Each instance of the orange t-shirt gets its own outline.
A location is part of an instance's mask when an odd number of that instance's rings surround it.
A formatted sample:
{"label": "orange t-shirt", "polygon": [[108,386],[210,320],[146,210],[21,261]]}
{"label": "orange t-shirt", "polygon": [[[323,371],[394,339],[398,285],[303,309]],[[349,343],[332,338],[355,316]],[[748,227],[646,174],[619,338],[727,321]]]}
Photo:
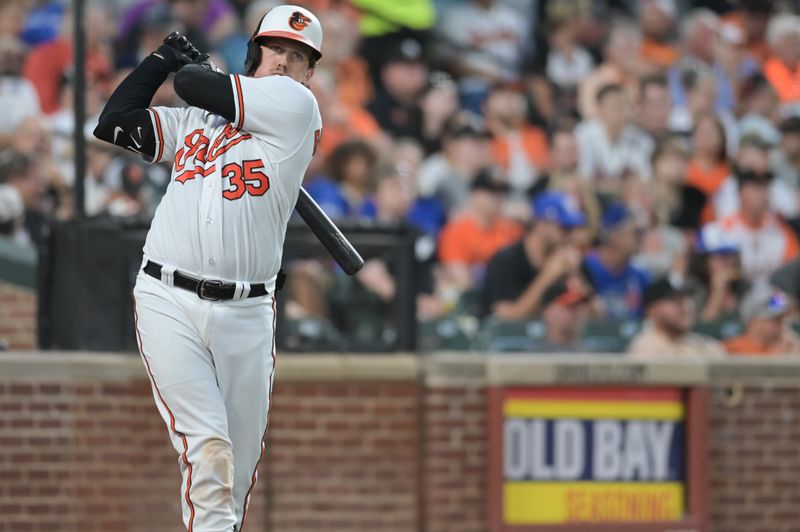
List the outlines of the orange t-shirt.
{"label": "orange t-shirt", "polygon": [[778,350],[757,343],[744,335],[741,335],[736,337],[731,338],[724,342],[725,347],[730,354],[739,355],[766,355],[778,353]]}
{"label": "orange t-shirt", "polygon": [[381,133],[380,127],[372,115],[361,107],[348,107],[345,121],[339,122],[332,120],[326,122],[321,139],[319,149],[321,155],[328,156],[340,143],[356,138],[367,140],[373,139]]}
{"label": "orange t-shirt", "polygon": [[679,56],[677,49],[673,46],[649,39],[643,39],[641,46],[641,56],[644,61],[662,69],[666,69],[673,65],[678,60]]}
{"label": "orange t-shirt", "polygon": [[782,103],[788,103],[800,101],[800,65],[799,63],[793,72],[784,64],[776,58],[771,58],[765,64],[763,69],[765,76],[778,95],[779,98]]}
{"label": "orange t-shirt", "polygon": [[717,163],[715,166],[708,170],[703,169],[697,161],[692,159],[687,166],[686,177],[686,184],[696,187],[706,195],[707,201],[705,206],[701,214],[701,221],[703,224],[708,223],[716,219],[716,215],[712,201],[714,195],[719,189],[730,174],[730,169],[728,165],[724,163]]}
{"label": "orange t-shirt", "polygon": [[[550,157],[548,141],[546,136],[542,130],[533,126],[524,126],[520,132],[520,139],[522,147],[528,159],[534,166],[538,170],[546,169],[549,165]],[[507,137],[498,135],[492,142],[492,153],[493,159],[497,165],[504,169],[508,170],[510,163],[510,145]]]}
{"label": "orange t-shirt", "polygon": [[708,198],[717,192],[731,172],[729,166],[725,163],[718,163],[709,170],[704,169],[694,158],[688,162],[686,173],[686,183],[699,189],[706,194]]}
{"label": "orange t-shirt", "polygon": [[481,227],[475,219],[469,216],[464,216],[446,224],[441,233],[439,243],[439,256],[442,263],[457,263],[473,265],[486,263],[496,252],[521,238],[524,229],[518,224],[499,217],[490,227]]}

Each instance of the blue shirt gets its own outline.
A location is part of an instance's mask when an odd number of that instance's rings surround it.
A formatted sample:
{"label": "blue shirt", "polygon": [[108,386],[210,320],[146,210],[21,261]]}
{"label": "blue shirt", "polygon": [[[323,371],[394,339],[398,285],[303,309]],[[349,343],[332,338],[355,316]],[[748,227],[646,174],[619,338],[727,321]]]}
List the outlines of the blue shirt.
{"label": "blue shirt", "polygon": [[609,319],[617,320],[640,319],[643,313],[643,296],[645,288],[650,284],[650,279],[647,273],[633,266],[629,262],[620,272],[612,272],[600,261],[596,253],[592,252],[584,258],[584,268],[589,276],[597,294],[603,302]]}

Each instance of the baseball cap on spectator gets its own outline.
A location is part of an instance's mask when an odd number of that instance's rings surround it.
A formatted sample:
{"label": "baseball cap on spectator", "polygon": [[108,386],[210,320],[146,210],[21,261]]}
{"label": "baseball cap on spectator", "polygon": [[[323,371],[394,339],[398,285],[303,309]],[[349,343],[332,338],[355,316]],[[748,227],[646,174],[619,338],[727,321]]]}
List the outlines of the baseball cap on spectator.
{"label": "baseball cap on spectator", "polygon": [[555,282],[548,286],[542,296],[542,307],[545,308],[551,304],[556,304],[564,306],[569,306],[588,301],[592,294],[591,290],[587,288],[584,284],[573,278],[567,280],[562,279]]}
{"label": "baseball cap on spectator", "polygon": [[767,285],[762,283],[755,286],[744,296],[740,305],[740,314],[743,321],[746,322],[756,318],[760,318],[769,319],[787,314],[791,309],[791,303],[789,298],[786,294]]}
{"label": "baseball cap on spectator", "polygon": [[646,288],[643,297],[643,303],[646,308],[659,301],[673,299],[679,297],[683,297],[691,294],[691,290],[683,280],[670,276],[666,276],[655,281]]}
{"label": "baseball cap on spectator", "polygon": [[735,171],[735,175],[737,182],[740,187],[747,183],[760,184],[766,186],[772,183],[773,175],[770,171],[762,172],[757,172],[751,169],[736,168]]}
{"label": "baseball cap on spectator", "polygon": [[634,213],[623,203],[615,202],[606,207],[602,214],[601,221],[601,227],[604,232],[614,231],[630,220],[634,219]]}
{"label": "baseball cap on spectator", "polygon": [[411,63],[424,61],[424,51],[422,45],[418,40],[409,37],[401,40],[395,43],[389,48],[384,56],[384,63],[403,62],[407,62]]}
{"label": "baseball cap on spectator", "polygon": [[490,139],[492,135],[485,126],[483,120],[478,116],[469,112],[460,112],[449,119],[446,124],[444,130],[444,136],[450,139],[455,139],[468,137]]}
{"label": "baseball cap on spectator", "polygon": [[800,134],[800,116],[790,116],[781,121],[779,125],[779,130],[784,134]]}
{"label": "baseball cap on spectator", "polygon": [[494,177],[490,169],[481,169],[470,184],[471,190],[484,190],[496,193],[505,194],[510,191],[510,186],[505,182]]}
{"label": "baseball cap on spectator", "polygon": [[698,233],[696,241],[696,251],[701,254],[709,254],[722,255],[738,253],[740,249],[738,243],[735,241],[726,233],[722,229],[719,225],[714,224],[705,226]]}
{"label": "baseball cap on spectator", "polygon": [[557,223],[563,227],[570,228],[585,225],[587,221],[586,216],[575,207],[571,205],[568,196],[560,192],[551,191],[547,191],[536,196],[532,204],[534,220],[545,220]]}

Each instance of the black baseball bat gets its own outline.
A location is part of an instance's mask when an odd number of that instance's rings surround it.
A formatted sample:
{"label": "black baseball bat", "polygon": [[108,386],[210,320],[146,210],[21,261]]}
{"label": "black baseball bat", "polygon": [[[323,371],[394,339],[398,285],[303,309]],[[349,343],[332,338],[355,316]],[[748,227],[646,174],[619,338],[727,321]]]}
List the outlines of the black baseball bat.
{"label": "black baseball bat", "polygon": [[295,208],[304,221],[338,264],[348,275],[352,275],[359,271],[364,265],[364,260],[358,252],[341,231],[301,185]]}
{"label": "black baseball bat", "polygon": [[[349,275],[353,275],[363,267],[365,261],[340,230],[306,191],[301,185],[295,208],[307,225],[342,269]],[[207,58],[208,54],[201,54],[185,36],[181,36],[178,32],[174,32],[165,39],[165,44],[176,45],[185,53],[189,54],[193,58]]]}

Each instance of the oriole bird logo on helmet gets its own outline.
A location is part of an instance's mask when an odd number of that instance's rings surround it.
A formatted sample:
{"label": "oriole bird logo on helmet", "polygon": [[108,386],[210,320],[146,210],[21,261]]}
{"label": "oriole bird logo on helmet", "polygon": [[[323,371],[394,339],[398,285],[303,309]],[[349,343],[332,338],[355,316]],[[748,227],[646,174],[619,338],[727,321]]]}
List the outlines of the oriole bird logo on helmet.
{"label": "oriole bird logo on helmet", "polygon": [[299,11],[294,11],[291,15],[289,19],[289,26],[296,30],[300,31],[307,27],[311,23],[311,19]]}

